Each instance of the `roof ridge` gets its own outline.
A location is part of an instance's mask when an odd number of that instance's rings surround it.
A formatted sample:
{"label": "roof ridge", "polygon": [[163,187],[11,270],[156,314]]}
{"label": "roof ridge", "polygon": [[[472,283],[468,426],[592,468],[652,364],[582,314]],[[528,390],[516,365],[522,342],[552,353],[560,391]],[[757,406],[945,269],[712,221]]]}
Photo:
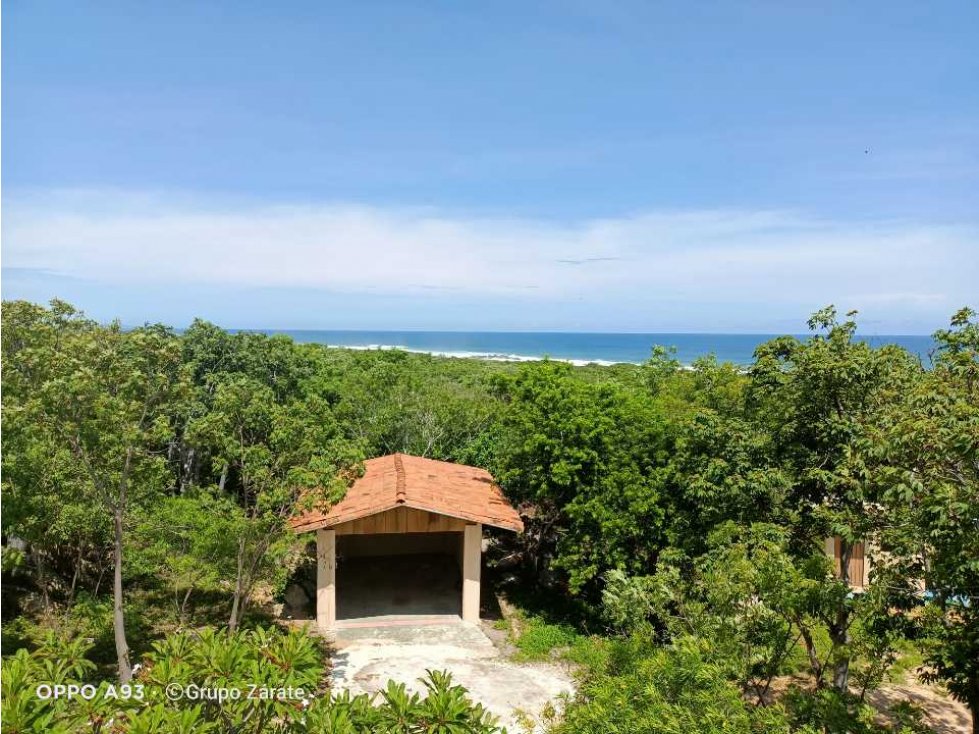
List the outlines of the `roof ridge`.
{"label": "roof ridge", "polygon": [[396,476],[396,502],[399,504],[404,504],[406,500],[406,478],[401,453],[399,452],[394,454],[394,461]]}

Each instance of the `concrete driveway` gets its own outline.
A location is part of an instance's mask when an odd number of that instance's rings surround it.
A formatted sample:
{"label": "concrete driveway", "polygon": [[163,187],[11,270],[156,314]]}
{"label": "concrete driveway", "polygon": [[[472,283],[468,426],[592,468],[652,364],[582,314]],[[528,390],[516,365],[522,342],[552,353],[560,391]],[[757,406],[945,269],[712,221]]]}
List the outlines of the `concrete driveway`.
{"label": "concrete driveway", "polygon": [[522,731],[519,721],[529,715],[535,722],[542,708],[563,694],[573,692],[570,674],[562,666],[535,663],[521,664],[504,657],[477,625],[462,622],[456,617],[445,615],[401,621],[374,621],[360,625],[347,623],[338,630],[332,675],[335,689],[372,694],[385,688],[389,680],[404,683],[410,691],[425,692],[418,680],[427,669],[448,670],[456,682],[469,690],[470,697],[490,710],[511,733]]}

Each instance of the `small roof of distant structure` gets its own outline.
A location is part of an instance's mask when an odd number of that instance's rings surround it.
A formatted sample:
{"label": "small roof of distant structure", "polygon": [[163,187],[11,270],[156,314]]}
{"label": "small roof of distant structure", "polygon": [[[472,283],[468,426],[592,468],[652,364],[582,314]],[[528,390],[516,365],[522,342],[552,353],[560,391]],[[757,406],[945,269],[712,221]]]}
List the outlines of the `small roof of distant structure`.
{"label": "small roof of distant structure", "polygon": [[523,531],[523,524],[516,510],[509,504],[491,475],[484,469],[398,453],[365,461],[365,474],[354,482],[341,501],[325,510],[313,509],[293,518],[290,524],[295,531],[303,532],[332,527],[400,507],[406,507],[518,532]]}

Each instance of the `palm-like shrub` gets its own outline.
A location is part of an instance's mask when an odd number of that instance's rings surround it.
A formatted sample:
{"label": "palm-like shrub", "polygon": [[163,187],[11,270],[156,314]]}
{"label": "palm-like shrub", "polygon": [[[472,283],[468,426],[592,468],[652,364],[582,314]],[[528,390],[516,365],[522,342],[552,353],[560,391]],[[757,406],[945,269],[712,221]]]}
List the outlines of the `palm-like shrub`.
{"label": "palm-like shrub", "polygon": [[[137,669],[129,697],[114,682],[90,682],[95,666],[85,657],[92,645],[84,641],[63,642],[52,636],[33,652],[22,649],[2,663],[2,733],[185,734],[215,732],[294,734],[358,734],[375,731],[390,734],[495,734],[502,731],[485,708],[468,700],[466,689],[454,684],[447,672],[427,671],[422,681],[426,694],[410,693],[404,685],[391,682],[379,696],[331,694],[327,685],[327,662],[315,639],[302,632],[262,628],[234,633],[209,629],[172,635],[156,643]],[[39,697],[38,685],[78,685],[92,684],[88,697]],[[172,700],[175,689],[186,693],[203,689],[239,691],[239,696],[222,700],[186,696]]]}

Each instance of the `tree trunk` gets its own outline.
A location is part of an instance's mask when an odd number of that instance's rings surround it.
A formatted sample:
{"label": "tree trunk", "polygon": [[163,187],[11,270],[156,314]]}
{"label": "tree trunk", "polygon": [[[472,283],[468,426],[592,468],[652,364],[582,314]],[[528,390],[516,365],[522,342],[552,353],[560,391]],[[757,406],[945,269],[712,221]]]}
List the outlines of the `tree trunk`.
{"label": "tree trunk", "polygon": [[972,720],[972,730],[973,734],[979,734],[979,676],[974,676],[971,680],[972,699],[966,702],[971,714]]}
{"label": "tree trunk", "polygon": [[68,604],[69,606],[73,605],[78,582],[80,578],[83,561],[84,548],[80,545],[79,547],[74,566],[73,576],[68,594]]}
{"label": "tree trunk", "polygon": [[240,594],[239,593],[238,588],[236,588],[233,598],[233,603],[228,626],[230,632],[236,632],[238,621],[238,614]]}
{"label": "tree trunk", "polygon": [[115,644],[117,656],[120,682],[124,684],[129,682],[133,676],[129,657],[129,650],[126,638],[123,608],[122,567],[123,559],[123,535],[122,512],[121,508],[116,508],[114,512],[114,574],[113,597],[113,620]]}
{"label": "tree trunk", "polygon": [[42,552],[36,552],[36,564],[38,571],[38,577],[39,585],[42,591],[42,596],[44,609],[47,614],[50,610],[50,597],[46,569],[43,558]]}
{"label": "tree trunk", "polygon": [[249,554],[247,543],[244,538],[239,541],[236,587],[232,610],[231,621],[229,625],[230,630],[234,631],[240,623],[251,600],[251,593],[259,574],[259,567],[271,543],[273,531],[269,530],[262,538],[256,541],[256,546],[250,550],[250,564],[247,558]]}
{"label": "tree trunk", "polygon": [[179,494],[185,494],[187,487],[192,483],[195,455],[195,448],[189,448],[183,458],[179,487]]}
{"label": "tree trunk", "polygon": [[814,641],[809,630],[800,623],[797,623],[800,629],[800,633],[804,641],[804,644],[811,668],[816,681],[816,687],[821,689],[824,683],[822,665],[819,659]]}
{"label": "tree trunk", "polygon": [[193,589],[193,586],[190,586],[187,590],[179,607],[179,616],[181,623],[185,622],[187,605]]}
{"label": "tree trunk", "polygon": [[105,570],[106,570],[103,563],[104,559],[99,560],[99,575],[97,579],[92,593],[93,597],[98,597],[102,582],[104,578]]}
{"label": "tree trunk", "polygon": [[[839,691],[845,693],[848,689],[849,666],[850,662],[848,654],[834,666],[833,686]],[[849,635],[845,633],[841,644],[845,645],[848,641]],[[833,644],[836,644],[836,639]]]}
{"label": "tree trunk", "polygon": [[237,561],[236,584],[233,599],[233,603],[229,621],[229,631],[234,632],[237,628],[239,620],[243,584],[244,562],[244,540],[239,540],[239,545],[237,557]]}
{"label": "tree trunk", "polygon": [[[850,655],[846,647],[850,640],[849,630],[850,622],[850,613],[847,607],[847,601],[845,598],[829,630],[832,643],[836,650],[842,650],[843,654],[833,667],[833,687],[842,693],[846,693],[848,689]],[[853,550],[853,544],[842,538],[840,544],[840,578],[849,589],[850,584],[849,565]]]}

